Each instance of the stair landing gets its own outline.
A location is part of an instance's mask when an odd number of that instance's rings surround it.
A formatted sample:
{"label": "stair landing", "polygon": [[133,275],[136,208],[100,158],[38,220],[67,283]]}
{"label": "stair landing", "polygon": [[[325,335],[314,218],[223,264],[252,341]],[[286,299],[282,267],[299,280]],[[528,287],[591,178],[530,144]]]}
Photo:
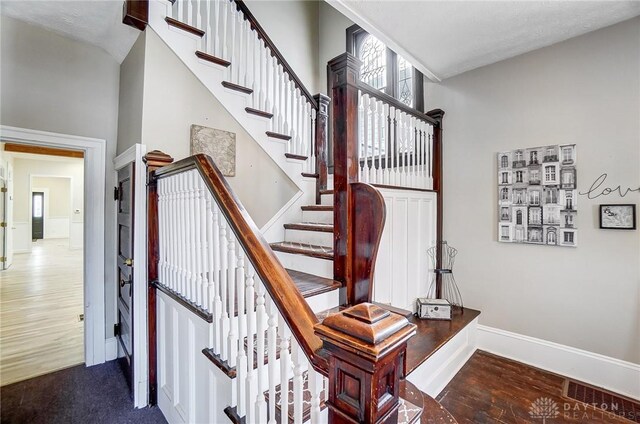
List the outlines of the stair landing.
{"label": "stair landing", "polygon": [[454,307],[452,313],[452,321],[420,319],[415,315],[408,317],[409,321],[417,326],[417,334],[409,340],[407,346],[406,371],[408,375],[417,368],[424,362],[434,353],[444,345],[476,318],[480,315],[480,311],[468,308],[464,308]]}

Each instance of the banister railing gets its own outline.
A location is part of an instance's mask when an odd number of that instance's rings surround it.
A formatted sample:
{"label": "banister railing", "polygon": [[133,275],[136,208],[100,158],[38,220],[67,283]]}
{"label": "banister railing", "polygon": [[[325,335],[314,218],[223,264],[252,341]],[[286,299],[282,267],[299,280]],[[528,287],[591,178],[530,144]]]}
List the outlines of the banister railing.
{"label": "banister railing", "polygon": [[318,104],[271,39],[244,2],[240,0],[166,0],[166,14],[169,22],[185,24],[199,34],[197,55],[202,60],[216,63],[225,67],[225,87],[242,92],[250,96],[247,112],[270,119],[269,136],[286,141],[286,152],[296,158],[305,160],[305,168],[303,172],[315,174],[315,122],[318,109]]}
{"label": "banister railing", "polygon": [[[367,301],[365,294],[371,291],[362,288],[356,289],[354,285],[356,281],[363,282],[354,278],[349,267],[354,260],[361,260],[357,256],[349,258],[354,252],[351,248],[348,230],[358,218],[355,212],[346,208],[353,183],[362,182],[377,186],[437,192],[436,239],[442,241],[442,119],[444,112],[438,109],[425,113],[420,112],[362,82],[360,78],[361,60],[346,52],[329,62],[333,116],[334,210],[335,239],[334,244],[334,278],[344,282],[348,287],[353,286],[351,293],[361,293],[349,299],[349,303]],[[437,275],[436,293],[439,297],[441,283]],[[437,256],[437,264],[440,265],[441,251]]]}
{"label": "banister railing", "polygon": [[359,80],[359,112],[358,117],[359,127],[359,180],[374,184],[430,190],[433,189],[433,135],[435,120],[386,94],[374,89],[365,83]]}
{"label": "banister railing", "polygon": [[[276,417],[276,398],[283,424],[288,418],[288,408],[296,418],[302,416],[305,385],[311,396],[313,424],[319,422],[321,398],[326,382],[323,376],[328,374],[328,364],[326,358],[318,354],[323,344],[313,331],[318,320],[238,199],[210,157],[203,155],[196,155],[157,169],[149,177],[150,211],[157,212],[155,217],[150,216],[149,238],[156,246],[150,246],[150,283],[193,309],[211,317],[209,340],[201,340],[205,351],[229,369],[234,369],[236,381],[233,399],[226,412],[250,422],[267,422],[267,417]],[[289,396],[295,400],[293,406],[289,406]],[[282,393],[276,393],[279,383]]]}

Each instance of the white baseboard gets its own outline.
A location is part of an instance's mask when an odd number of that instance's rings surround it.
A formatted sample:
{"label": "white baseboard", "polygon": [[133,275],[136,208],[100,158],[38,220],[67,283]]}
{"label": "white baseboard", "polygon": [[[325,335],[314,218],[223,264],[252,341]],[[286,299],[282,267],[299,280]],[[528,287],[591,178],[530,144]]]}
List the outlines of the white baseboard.
{"label": "white baseboard", "polygon": [[105,361],[109,361],[117,359],[118,355],[118,346],[117,339],[116,337],[112,337],[105,340]]}
{"label": "white baseboard", "polygon": [[407,376],[408,380],[425,393],[434,398],[442,391],[475,352],[476,346],[477,318],[476,318],[438,350],[434,353],[422,364],[415,370]]}
{"label": "white baseboard", "polygon": [[628,362],[572,347],[478,324],[478,339],[477,348],[565,376],[636,399],[640,399],[640,365]]}

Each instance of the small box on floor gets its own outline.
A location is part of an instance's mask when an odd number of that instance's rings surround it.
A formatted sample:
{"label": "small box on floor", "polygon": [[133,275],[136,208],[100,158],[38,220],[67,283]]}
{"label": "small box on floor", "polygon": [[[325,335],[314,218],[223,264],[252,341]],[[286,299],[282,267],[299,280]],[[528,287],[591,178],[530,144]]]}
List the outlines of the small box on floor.
{"label": "small box on floor", "polygon": [[417,306],[418,316],[422,318],[438,320],[451,320],[452,312],[451,304],[445,299],[439,299],[417,298]]}

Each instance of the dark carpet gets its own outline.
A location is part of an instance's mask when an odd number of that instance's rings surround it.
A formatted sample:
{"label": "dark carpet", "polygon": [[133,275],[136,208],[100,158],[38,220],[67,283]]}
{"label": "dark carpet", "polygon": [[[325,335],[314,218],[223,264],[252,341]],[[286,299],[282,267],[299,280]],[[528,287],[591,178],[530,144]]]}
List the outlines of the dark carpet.
{"label": "dark carpet", "polygon": [[27,424],[55,423],[167,423],[158,407],[134,409],[128,386],[116,360],[103,364],[87,368],[84,364],[21,382],[5,386],[0,389],[0,423],[5,424],[29,423]]}

